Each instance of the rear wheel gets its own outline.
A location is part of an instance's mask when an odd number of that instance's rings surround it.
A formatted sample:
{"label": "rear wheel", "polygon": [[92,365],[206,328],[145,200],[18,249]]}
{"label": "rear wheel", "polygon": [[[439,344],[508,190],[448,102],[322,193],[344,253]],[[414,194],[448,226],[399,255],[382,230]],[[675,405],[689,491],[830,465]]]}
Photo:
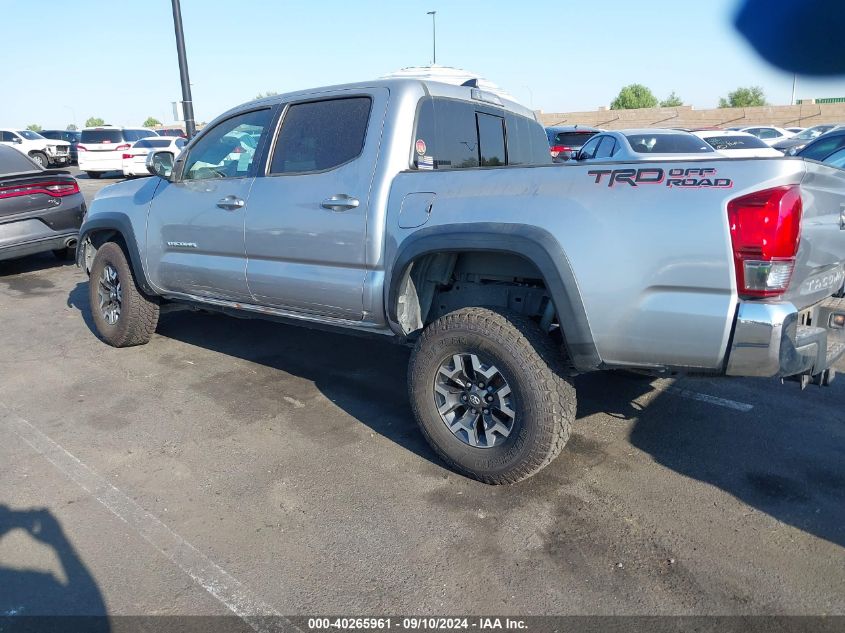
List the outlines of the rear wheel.
{"label": "rear wheel", "polygon": [[102,176],[102,172],[98,172],[86,171],[86,173],[89,178],[96,179],[100,178]]}
{"label": "rear wheel", "polygon": [[159,314],[159,305],[153,300],[144,296],[137,286],[126,256],[120,246],[113,242],[108,242],[97,250],[90,272],[89,283],[89,300],[94,322],[98,333],[105,342],[115,347],[126,347],[145,344],[149,341],[156,327]]}
{"label": "rear wheel", "polygon": [[49,162],[46,154],[36,151],[29,154],[30,158],[35,162],[41,167],[45,169],[49,168]]}
{"label": "rear wheel", "polygon": [[455,470],[486,483],[495,484],[515,483],[534,474],[550,463],[567,443],[576,409],[575,389],[564,376],[559,348],[533,321],[520,315],[474,307],[459,310],[441,317],[426,328],[415,346],[409,369],[409,388],[412,407],[423,434],[438,454]]}

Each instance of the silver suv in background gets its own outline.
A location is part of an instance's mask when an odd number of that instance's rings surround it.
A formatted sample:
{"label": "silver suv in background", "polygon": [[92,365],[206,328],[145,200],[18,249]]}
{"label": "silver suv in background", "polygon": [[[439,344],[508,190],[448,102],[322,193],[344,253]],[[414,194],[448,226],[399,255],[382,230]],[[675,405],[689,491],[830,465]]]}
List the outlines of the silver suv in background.
{"label": "silver suv in background", "polygon": [[99,178],[104,173],[112,171],[122,171],[123,153],[130,148],[133,143],[144,138],[159,136],[156,132],[147,128],[123,128],[111,126],[100,126],[82,129],[80,141],[77,146],[79,169],[84,171],[92,178]]}

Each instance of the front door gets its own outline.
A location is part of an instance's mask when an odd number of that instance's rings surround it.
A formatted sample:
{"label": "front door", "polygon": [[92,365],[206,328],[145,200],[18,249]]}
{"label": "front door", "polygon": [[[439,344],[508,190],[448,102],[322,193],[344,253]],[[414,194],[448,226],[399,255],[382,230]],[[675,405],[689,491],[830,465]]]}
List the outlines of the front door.
{"label": "front door", "polygon": [[147,228],[147,266],[153,283],[160,291],[209,298],[248,301],[250,297],[246,282],[246,260],[244,244],[244,219],[255,177],[256,159],[263,145],[274,111],[269,107],[239,114],[220,122],[202,134],[177,163],[175,182],[161,182],[150,207]]}
{"label": "front door", "polygon": [[365,246],[371,186],[377,161],[388,91],[380,88],[361,91],[341,91],[310,100],[288,104],[285,109],[265,178],[258,178],[253,186],[246,216],[245,236],[248,285],[256,302],[307,313],[359,320],[363,318],[363,287],[366,275]]}

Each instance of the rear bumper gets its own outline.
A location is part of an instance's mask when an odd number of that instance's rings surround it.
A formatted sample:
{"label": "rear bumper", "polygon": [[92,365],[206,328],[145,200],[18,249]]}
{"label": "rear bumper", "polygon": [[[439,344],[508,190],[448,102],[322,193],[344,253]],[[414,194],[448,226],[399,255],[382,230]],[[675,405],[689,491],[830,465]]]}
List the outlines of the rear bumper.
{"label": "rear bumper", "polygon": [[830,368],[845,352],[845,330],[830,327],[831,315],[835,313],[845,313],[845,300],[831,298],[820,303],[804,314],[805,319],[809,315],[809,324],[801,322],[802,314],[790,303],[740,302],[726,370],[727,375],[738,376],[782,377],[802,375],[818,376]]}
{"label": "rear bumper", "polygon": [[79,230],[86,208],[82,194],[75,194],[61,199],[58,206],[48,209],[39,209],[10,216],[0,216],[0,260],[11,259],[46,251],[61,249],[76,245]]}

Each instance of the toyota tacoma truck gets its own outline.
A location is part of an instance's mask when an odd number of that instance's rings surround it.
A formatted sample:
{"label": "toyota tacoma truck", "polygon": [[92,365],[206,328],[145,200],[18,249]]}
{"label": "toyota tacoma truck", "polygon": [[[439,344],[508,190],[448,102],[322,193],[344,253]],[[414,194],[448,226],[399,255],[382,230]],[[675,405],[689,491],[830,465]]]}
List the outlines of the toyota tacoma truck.
{"label": "toyota tacoma truck", "polygon": [[563,450],[577,409],[572,375],[619,368],[665,374],[679,372],[733,376],[787,377],[826,385],[833,376],[832,365],[845,349],[845,300],[831,298],[842,286],[845,255],[845,171],[794,158],[677,160],[552,164],[544,130],[530,110],[469,84],[458,86],[406,78],[315,89],[257,100],[228,111],[203,130],[174,161],[170,154],[150,153],[147,165],[154,177],[111,185],[98,193],[81,228],[78,262],[89,275],[90,303],[98,335],[109,345],[123,347],[148,343],[165,304],[370,333],[413,344],[407,381],[413,414],[434,450],[457,471],[491,484],[513,483],[538,472]]}

